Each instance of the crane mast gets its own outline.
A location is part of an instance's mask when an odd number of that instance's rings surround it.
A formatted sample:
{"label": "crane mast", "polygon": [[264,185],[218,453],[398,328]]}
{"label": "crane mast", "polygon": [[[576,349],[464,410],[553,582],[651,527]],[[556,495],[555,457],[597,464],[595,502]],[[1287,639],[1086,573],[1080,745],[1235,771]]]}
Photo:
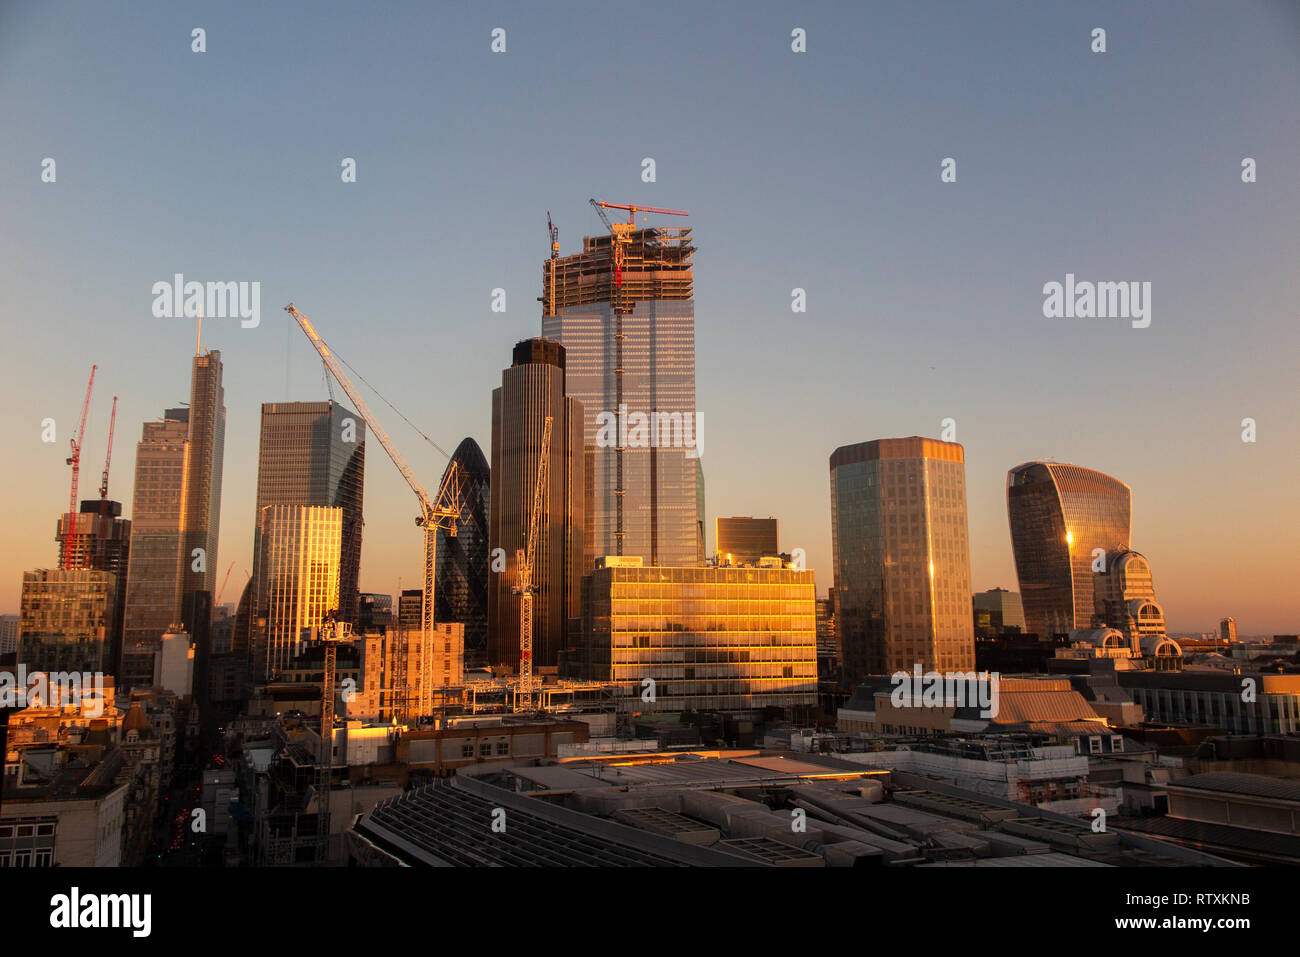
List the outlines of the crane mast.
{"label": "crane mast", "polygon": [[107,516],[107,498],[110,467],[115,428],[116,407],[118,397],[114,395],[113,399],[104,469],[102,473],[99,491],[101,503],[100,508],[101,517]]}
{"label": "crane mast", "polygon": [[[462,510],[459,467],[454,461],[445,473],[436,498],[432,500],[394,445],[389,436],[372,414],[332,351],[316,331],[310,321],[291,303],[284,308],[296,321],[315,349],[329,371],[348,397],[357,413],[362,416],[371,434],[375,436],[418,500],[420,513],[415,519],[416,525],[424,528],[425,546],[424,586],[421,609],[421,628],[426,642],[431,642],[434,622],[434,604],[433,585],[437,530],[444,527],[450,536],[455,536],[459,517]],[[394,681],[395,709],[400,720],[407,720],[409,709],[405,678],[407,645],[405,628],[399,628]]]}
{"label": "crane mast", "polygon": [[550,241],[550,257],[548,261],[549,276],[550,282],[548,288],[550,297],[551,297],[547,314],[553,314],[554,310],[555,282],[555,274],[556,262],[559,252],[558,228],[553,223],[548,209],[548,234]]}
{"label": "crane mast", "polygon": [[219,606],[235,563],[233,560],[228,567],[224,577],[220,588],[217,593],[217,596],[213,604],[214,608]]}
{"label": "crane mast", "polygon": [[513,591],[520,596],[520,669],[518,689],[516,695],[516,710],[532,711],[534,704],[532,656],[533,642],[533,598],[537,589],[533,580],[533,568],[536,551],[536,540],[548,470],[549,450],[553,419],[550,415],[545,419],[539,455],[538,469],[526,539],[526,548],[517,550],[517,583]]}
{"label": "crane mast", "polygon": [[88,411],[97,364],[92,366],[81,413],[80,422],[76,438],[70,440],[71,452],[65,463],[72,466],[70,504],[65,525],[61,566],[62,570],[71,570],[73,566],[76,534],[77,497],[79,481],[79,467],[81,451]]}
{"label": "crane mast", "polygon": [[317,840],[318,846],[317,862],[327,862],[330,831],[330,798],[332,787],[332,736],[335,713],[337,645],[351,637],[351,623],[338,621],[332,611],[326,614],[319,632],[323,645],[323,663],[321,713],[321,750],[316,767],[316,786],[318,806]]}

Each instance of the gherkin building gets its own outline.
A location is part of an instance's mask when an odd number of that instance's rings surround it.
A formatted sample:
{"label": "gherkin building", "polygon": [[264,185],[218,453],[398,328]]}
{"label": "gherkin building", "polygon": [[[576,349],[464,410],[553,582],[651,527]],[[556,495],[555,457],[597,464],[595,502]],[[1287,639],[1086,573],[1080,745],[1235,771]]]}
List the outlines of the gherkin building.
{"label": "gherkin building", "polygon": [[490,496],[490,469],[481,449],[474,439],[467,437],[458,446],[448,466],[450,472],[453,463],[459,466],[460,498],[463,508],[456,536],[450,536],[445,528],[437,531],[434,589],[434,617],[438,623],[458,622],[464,625],[465,667],[481,667],[486,661],[487,635],[487,600],[489,565],[488,516]]}

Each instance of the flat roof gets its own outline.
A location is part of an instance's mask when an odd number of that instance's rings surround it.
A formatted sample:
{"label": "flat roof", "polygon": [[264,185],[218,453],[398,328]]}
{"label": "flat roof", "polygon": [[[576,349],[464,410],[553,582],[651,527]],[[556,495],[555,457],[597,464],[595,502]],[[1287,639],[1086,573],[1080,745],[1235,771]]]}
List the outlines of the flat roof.
{"label": "flat roof", "polygon": [[1237,772],[1205,772],[1169,782],[1168,787],[1220,792],[1239,795],[1300,802],[1300,781],[1276,778],[1269,776]]}

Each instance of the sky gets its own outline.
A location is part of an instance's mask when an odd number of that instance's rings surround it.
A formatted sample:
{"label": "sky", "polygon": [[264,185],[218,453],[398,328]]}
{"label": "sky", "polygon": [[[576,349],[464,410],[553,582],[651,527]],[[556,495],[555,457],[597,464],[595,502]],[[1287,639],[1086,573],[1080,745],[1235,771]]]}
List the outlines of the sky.
{"label": "sky", "polygon": [[[68,496],[67,456],[91,363],[99,365],[84,448],[80,498],[97,494],[113,394],[120,398],[109,494],[129,505],[140,426],[188,397],[194,321],[153,316],[153,283],[172,279],[261,282],[260,324],[209,318],[203,346],[222,351],[228,408],[218,569],[235,568],[223,601],[235,601],[250,566],[260,403],[326,398],[321,362],[281,308],[292,299],[334,349],[446,451],[468,435],[490,448],[490,396],[516,340],[538,334],[548,209],[567,255],[602,228],[587,198],[687,209],[695,235],[697,406],[705,427],[706,516],[777,516],[782,550],[804,548],[821,592],[832,583],[828,457],[841,444],[916,434],[939,438],[947,418],[965,452],[973,588],[1017,587],[1006,518],[1005,473],[1027,459],[1052,458],[1113,474],[1133,487],[1133,547],[1147,555],[1172,633],[1207,631],[1231,614],[1244,634],[1300,631],[1297,380],[1300,286],[1300,4],[1286,2],[790,4],[606,3],[505,4],[3,2],[0,16],[0,436],[8,453],[0,473],[0,613],[16,612],[23,570],[56,564],[55,524]],[[423,550],[415,499],[376,445],[368,454],[361,588],[388,593],[418,584]],[[1115,318],[1045,318],[1043,286],[1076,280],[1151,282],[1150,326]],[[426,486],[435,487],[447,460],[369,393],[366,398]],[[56,419],[58,442],[42,442],[44,418]],[[792,312],[792,289],[806,290],[806,312]],[[956,160],[956,181],[940,181],[943,159]],[[493,289],[506,289],[506,312],[492,312]],[[342,182],[343,159],[356,160],[356,182]],[[1106,52],[1092,52],[1094,28],[1105,29]],[[1255,160],[1256,182],[1242,182],[1243,159]],[[792,51],[794,29],[805,30],[806,52]],[[194,28],[205,30],[205,52],[192,51]],[[505,30],[505,52],[491,50],[495,28]]]}

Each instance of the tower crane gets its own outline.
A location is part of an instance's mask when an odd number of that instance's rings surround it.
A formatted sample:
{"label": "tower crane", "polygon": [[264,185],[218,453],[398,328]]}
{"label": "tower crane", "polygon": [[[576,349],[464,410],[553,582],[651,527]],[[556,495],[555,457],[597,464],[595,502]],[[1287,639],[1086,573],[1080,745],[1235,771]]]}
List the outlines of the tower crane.
{"label": "tower crane", "polygon": [[235,563],[233,560],[228,567],[224,577],[220,588],[217,593],[217,597],[213,603],[214,607],[219,606],[222,597]]}
{"label": "tower crane", "polygon": [[321,750],[316,769],[316,787],[318,807],[317,838],[319,864],[327,861],[330,832],[330,801],[332,786],[333,727],[335,714],[337,645],[351,638],[351,624],[337,619],[335,612],[331,611],[324,616],[319,634],[324,647],[321,708]]}
{"label": "tower crane", "polygon": [[[414,522],[424,530],[425,544],[424,586],[421,611],[421,628],[426,641],[431,641],[434,622],[434,604],[433,585],[437,530],[442,527],[453,538],[464,506],[461,497],[463,484],[458,463],[454,461],[444,474],[436,496],[432,499],[418,480],[341,367],[339,359],[318,334],[307,317],[290,302],[285,309],[295,320],[314,347],[329,371],[345,392],[357,413],[362,416],[371,434],[375,436],[418,500],[420,512]],[[399,695],[398,719],[407,720],[407,702],[405,688],[406,649],[405,632],[401,631],[402,638],[396,658],[395,692]]]}
{"label": "tower crane", "polygon": [[516,694],[516,710],[531,711],[534,705],[532,657],[533,640],[533,599],[537,589],[533,579],[533,567],[536,550],[536,540],[548,470],[549,449],[553,418],[547,415],[544,424],[539,455],[538,470],[526,540],[526,547],[516,550],[517,572],[516,586],[511,590],[520,596],[520,669],[518,690]]}
{"label": "tower crane", "polygon": [[115,428],[116,405],[118,397],[114,395],[113,399],[104,469],[102,473],[99,490],[100,498],[100,513],[101,519],[106,518],[108,513],[107,499],[109,475]]}
{"label": "tower crane", "polygon": [[[656,207],[609,203],[592,198],[589,201],[611,234],[611,255],[614,271],[614,286],[611,297],[611,306],[615,319],[615,379],[616,389],[615,408],[616,414],[621,412],[623,404],[623,316],[631,310],[625,301],[622,286],[623,267],[628,246],[636,229],[635,216],[638,211],[666,215],[688,216],[688,212]],[[616,462],[616,483],[615,487],[616,517],[615,538],[616,554],[622,557],[624,546],[624,438],[620,428],[615,448]],[[606,213],[606,209],[628,210],[628,222],[612,222]]]}
{"label": "tower crane", "polygon": [[555,271],[559,254],[558,228],[552,222],[549,209],[547,213],[548,225],[548,234],[550,241],[550,257],[546,264],[549,272],[549,283],[547,287],[550,298],[547,313],[549,315],[554,313],[555,282]]}
{"label": "tower crane", "polygon": [[92,365],[82,409],[78,431],[75,439],[70,439],[71,453],[65,463],[72,466],[70,505],[64,531],[63,549],[61,565],[62,570],[70,570],[73,566],[73,558],[76,536],[76,522],[80,456],[91,395],[97,365]]}

